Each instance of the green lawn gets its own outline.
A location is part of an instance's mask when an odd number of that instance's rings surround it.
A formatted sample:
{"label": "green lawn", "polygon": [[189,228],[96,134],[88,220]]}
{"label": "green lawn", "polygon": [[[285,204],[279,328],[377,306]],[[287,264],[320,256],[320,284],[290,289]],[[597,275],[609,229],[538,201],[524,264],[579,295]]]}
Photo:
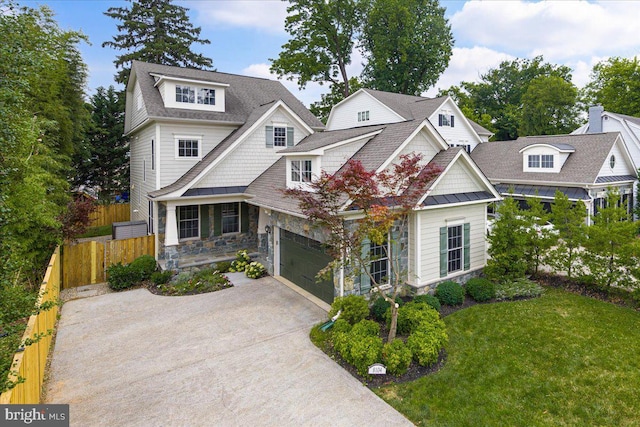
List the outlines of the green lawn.
{"label": "green lawn", "polygon": [[546,288],[544,296],[532,300],[479,305],[455,313],[445,318],[450,338],[447,363],[439,372],[410,383],[388,386],[375,391],[417,425],[461,426],[640,426],[640,312],[559,290]]}

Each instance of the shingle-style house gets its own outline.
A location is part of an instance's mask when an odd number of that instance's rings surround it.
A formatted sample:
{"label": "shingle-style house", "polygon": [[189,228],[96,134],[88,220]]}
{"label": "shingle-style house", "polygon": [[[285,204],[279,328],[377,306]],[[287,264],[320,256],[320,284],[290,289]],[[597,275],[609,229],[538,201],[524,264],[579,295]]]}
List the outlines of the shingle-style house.
{"label": "shingle-style house", "polygon": [[[479,273],[486,263],[486,205],[501,198],[468,154],[483,141],[473,124],[465,119],[449,98],[434,100],[362,89],[335,107],[324,132],[322,124],[278,82],[226,74],[134,62],[127,90],[127,132],[131,141],[132,219],[145,219],[157,237],[157,257],[166,268],[181,268],[192,263],[195,257],[213,259],[241,248],[258,249],[271,274],[289,281],[330,303],[337,294],[368,293],[371,287],[364,273],[337,271],[332,281],[316,283],[315,274],[330,261],[322,246],[326,232],[314,226],[302,215],[295,200],[283,196],[283,189],[302,186],[322,171],[337,173],[350,158],[361,161],[368,170],[383,170],[407,153],[420,152],[425,160],[440,166],[442,171],[417,204],[398,249],[408,283],[416,294],[443,280],[464,278]],[[378,259],[372,267],[380,278],[389,272],[388,260]],[[369,99],[369,109],[361,100]],[[380,251],[370,246],[362,250]],[[453,136],[452,130],[466,136]]]}
{"label": "shingle-style house", "polygon": [[522,200],[536,195],[545,202],[549,203],[553,200],[556,190],[563,192],[573,201],[582,200],[588,209],[588,224],[605,202],[607,188],[615,188],[620,192],[623,202],[630,212],[633,207],[633,194],[636,177],[636,167],[620,133],[616,132],[575,135],[539,136],[522,137],[515,141],[490,142],[482,145],[472,152],[471,156],[491,182],[502,195]]}

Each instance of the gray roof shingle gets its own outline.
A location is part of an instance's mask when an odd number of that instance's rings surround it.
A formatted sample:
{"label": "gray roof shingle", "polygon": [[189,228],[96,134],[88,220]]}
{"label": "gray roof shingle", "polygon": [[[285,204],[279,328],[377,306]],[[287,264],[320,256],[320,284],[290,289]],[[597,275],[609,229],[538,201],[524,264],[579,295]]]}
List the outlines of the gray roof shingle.
{"label": "gray roof shingle", "polygon": [[[493,182],[516,182],[529,181],[533,183],[538,182],[546,182],[592,184],[596,182],[599,172],[607,158],[610,151],[619,135],[617,132],[607,133],[571,135],[542,136],[522,137],[514,141],[489,142],[478,145],[471,153],[472,158],[488,178]],[[569,145],[575,148],[575,152],[571,153],[561,169],[559,173],[523,172],[523,154],[519,151],[532,144],[554,144]]]}

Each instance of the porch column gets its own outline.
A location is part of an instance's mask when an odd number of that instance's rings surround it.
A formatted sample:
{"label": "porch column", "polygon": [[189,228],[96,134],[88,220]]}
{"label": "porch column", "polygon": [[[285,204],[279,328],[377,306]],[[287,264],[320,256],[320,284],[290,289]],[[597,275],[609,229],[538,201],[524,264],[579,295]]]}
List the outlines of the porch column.
{"label": "porch column", "polygon": [[179,244],[178,238],[177,222],[176,213],[176,206],[170,203],[167,203],[166,212],[165,235],[165,246],[174,246]]}

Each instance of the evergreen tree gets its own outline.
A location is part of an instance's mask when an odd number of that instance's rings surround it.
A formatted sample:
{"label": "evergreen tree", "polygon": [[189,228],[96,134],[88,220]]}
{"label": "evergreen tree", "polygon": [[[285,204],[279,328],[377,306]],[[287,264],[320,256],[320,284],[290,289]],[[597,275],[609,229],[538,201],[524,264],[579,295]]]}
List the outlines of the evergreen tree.
{"label": "evergreen tree", "polygon": [[188,8],[174,4],[171,0],[128,0],[131,4],[131,8],[123,7],[112,7],[107,10],[106,15],[120,21],[117,27],[119,33],[112,40],[103,43],[102,47],[110,47],[126,52],[116,57],[114,62],[117,68],[122,69],[116,74],[115,81],[126,84],[129,73],[131,61],[137,60],[166,65],[208,69],[212,67],[212,60],[200,54],[194,53],[191,49],[192,43],[210,44],[209,40],[200,38],[201,27],[195,27],[191,24],[187,15]]}
{"label": "evergreen tree", "polygon": [[91,125],[87,133],[86,145],[87,149],[82,162],[80,162],[76,177],[76,184],[85,184],[95,187],[99,190],[100,199],[109,200],[114,193],[125,190],[129,187],[129,164],[127,154],[129,147],[127,139],[123,136],[124,130],[124,99],[111,85],[109,88],[99,87],[91,98]]}
{"label": "evergreen tree", "polygon": [[586,208],[583,202],[579,200],[574,205],[564,193],[556,191],[553,203],[551,207],[551,221],[554,225],[555,230],[557,230],[559,239],[556,246],[550,252],[546,259],[546,263],[552,267],[556,272],[566,272],[567,276],[571,278],[575,275],[578,264],[580,251],[579,250],[586,238],[587,230],[585,220],[587,215]]}
{"label": "evergreen tree", "polygon": [[527,198],[529,210],[523,211],[523,216],[526,221],[525,230],[527,238],[525,253],[528,266],[528,273],[537,274],[541,265],[545,262],[548,250],[557,243],[557,232],[548,226],[548,223],[550,215],[545,211],[542,201],[537,197]]}
{"label": "evergreen tree", "polygon": [[528,238],[526,230],[527,222],[517,202],[511,197],[506,197],[498,207],[496,211],[497,216],[492,229],[488,234],[489,247],[488,252],[490,256],[484,271],[488,278],[497,282],[508,281],[525,277],[528,268],[527,255],[527,248]]}

